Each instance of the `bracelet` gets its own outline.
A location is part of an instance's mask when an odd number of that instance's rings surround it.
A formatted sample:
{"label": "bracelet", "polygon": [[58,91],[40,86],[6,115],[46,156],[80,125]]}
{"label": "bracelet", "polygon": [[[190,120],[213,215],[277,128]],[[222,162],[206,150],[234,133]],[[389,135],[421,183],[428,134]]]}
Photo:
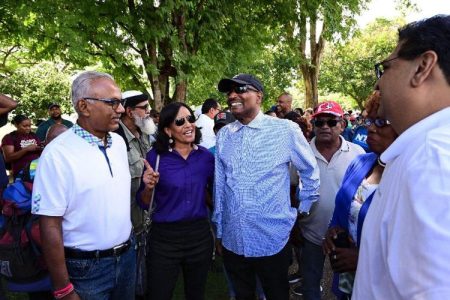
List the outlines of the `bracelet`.
{"label": "bracelet", "polygon": [[74,287],[72,283],[70,281],[66,286],[60,289],[53,292],[53,295],[55,299],[61,299],[65,297],[74,291]]}

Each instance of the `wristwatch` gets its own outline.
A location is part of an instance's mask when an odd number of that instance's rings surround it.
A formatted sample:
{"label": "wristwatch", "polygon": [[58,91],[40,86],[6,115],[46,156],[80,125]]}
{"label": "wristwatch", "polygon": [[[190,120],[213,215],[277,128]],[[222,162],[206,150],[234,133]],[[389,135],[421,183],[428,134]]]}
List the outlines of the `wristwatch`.
{"label": "wristwatch", "polygon": [[306,217],[310,215],[310,213],[305,211],[303,211],[299,213],[299,217],[304,218],[302,217]]}

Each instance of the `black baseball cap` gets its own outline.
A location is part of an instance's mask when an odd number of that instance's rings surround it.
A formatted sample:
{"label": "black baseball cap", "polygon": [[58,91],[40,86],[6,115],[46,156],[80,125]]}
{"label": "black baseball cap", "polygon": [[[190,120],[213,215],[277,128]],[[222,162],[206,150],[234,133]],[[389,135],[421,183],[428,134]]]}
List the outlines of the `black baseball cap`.
{"label": "black baseball cap", "polygon": [[57,103],[52,103],[48,106],[48,110],[50,110],[54,107],[56,107],[60,108],[60,105]]}
{"label": "black baseball cap", "polygon": [[218,90],[223,93],[226,93],[230,91],[234,85],[249,85],[261,92],[264,93],[264,88],[260,81],[254,76],[250,74],[240,74],[236,75],[230,79],[227,78],[221,79],[218,85]]}

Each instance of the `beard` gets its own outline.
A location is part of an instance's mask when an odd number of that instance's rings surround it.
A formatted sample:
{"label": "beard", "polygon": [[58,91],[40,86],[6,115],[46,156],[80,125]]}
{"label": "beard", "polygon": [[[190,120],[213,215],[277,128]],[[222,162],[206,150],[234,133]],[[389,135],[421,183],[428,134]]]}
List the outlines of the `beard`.
{"label": "beard", "polygon": [[133,113],[134,121],[135,125],[144,133],[150,135],[154,134],[156,131],[156,126],[153,121],[153,120],[150,116],[144,117],[140,117],[134,114]]}

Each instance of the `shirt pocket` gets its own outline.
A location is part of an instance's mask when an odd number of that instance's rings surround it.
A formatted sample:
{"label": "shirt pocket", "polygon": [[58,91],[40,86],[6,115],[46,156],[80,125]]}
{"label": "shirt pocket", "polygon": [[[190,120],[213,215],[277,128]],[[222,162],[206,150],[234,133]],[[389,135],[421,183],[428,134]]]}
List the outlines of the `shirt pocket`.
{"label": "shirt pocket", "polygon": [[134,178],[141,177],[143,172],[144,166],[144,164],[139,152],[137,151],[130,150],[130,152],[128,152],[128,160],[131,178]]}

